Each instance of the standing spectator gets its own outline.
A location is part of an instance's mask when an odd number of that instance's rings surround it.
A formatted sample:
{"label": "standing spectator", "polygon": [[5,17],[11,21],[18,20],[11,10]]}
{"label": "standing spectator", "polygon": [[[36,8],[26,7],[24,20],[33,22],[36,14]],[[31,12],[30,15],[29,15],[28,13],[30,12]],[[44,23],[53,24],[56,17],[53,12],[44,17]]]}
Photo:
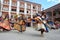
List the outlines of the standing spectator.
{"label": "standing spectator", "polygon": [[2,17],[0,17],[0,21],[2,21]]}

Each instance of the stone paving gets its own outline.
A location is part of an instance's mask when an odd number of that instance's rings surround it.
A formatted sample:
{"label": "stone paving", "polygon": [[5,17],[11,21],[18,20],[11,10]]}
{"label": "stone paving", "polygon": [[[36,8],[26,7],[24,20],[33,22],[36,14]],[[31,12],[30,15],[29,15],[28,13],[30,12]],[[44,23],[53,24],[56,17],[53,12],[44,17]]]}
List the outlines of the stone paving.
{"label": "stone paving", "polygon": [[22,33],[17,31],[18,30],[12,30],[8,32],[0,32],[0,40],[60,40],[60,29],[56,30],[50,30],[50,32],[46,33],[44,33],[44,37],[41,37],[40,32],[33,29],[34,28],[29,27],[28,26],[26,31]]}

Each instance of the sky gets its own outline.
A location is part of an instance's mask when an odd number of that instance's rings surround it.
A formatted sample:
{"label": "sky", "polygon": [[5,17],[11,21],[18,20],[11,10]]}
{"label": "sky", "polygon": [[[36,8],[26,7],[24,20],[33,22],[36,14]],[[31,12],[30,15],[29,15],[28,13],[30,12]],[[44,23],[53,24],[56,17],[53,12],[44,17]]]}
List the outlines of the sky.
{"label": "sky", "polygon": [[60,0],[26,0],[28,1],[37,3],[42,5],[41,8],[42,6],[42,10],[46,9],[55,5],[59,3],[60,3]]}

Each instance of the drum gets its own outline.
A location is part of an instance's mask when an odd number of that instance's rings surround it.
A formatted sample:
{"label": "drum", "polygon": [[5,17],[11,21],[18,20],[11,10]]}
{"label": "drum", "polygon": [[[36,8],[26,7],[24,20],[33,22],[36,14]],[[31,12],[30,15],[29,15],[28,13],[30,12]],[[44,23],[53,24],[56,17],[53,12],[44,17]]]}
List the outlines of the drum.
{"label": "drum", "polygon": [[25,25],[20,25],[15,23],[14,25],[14,29],[19,31],[20,32],[24,32],[26,29]]}
{"label": "drum", "polygon": [[19,25],[15,23],[14,24],[14,29],[20,31],[20,25]]}

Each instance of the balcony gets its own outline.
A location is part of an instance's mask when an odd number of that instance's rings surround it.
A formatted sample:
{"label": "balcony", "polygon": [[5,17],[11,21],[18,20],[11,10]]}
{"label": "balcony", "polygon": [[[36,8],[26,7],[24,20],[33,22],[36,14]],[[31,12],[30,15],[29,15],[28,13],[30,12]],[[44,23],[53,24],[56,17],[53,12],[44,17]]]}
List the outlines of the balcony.
{"label": "balcony", "polygon": [[38,9],[32,9],[36,11]]}
{"label": "balcony", "polygon": [[56,18],[60,18],[60,14],[56,14],[55,18],[56,16]]}
{"label": "balcony", "polygon": [[41,7],[38,7],[38,10],[41,11]]}
{"label": "balcony", "polygon": [[29,6],[27,6],[27,9],[31,9],[31,7]]}
{"label": "balcony", "polygon": [[12,3],[12,7],[13,6],[17,7],[17,3]]}
{"label": "balcony", "polygon": [[37,13],[37,11],[35,10],[33,10],[33,15]]}
{"label": "balcony", "polygon": [[20,4],[20,8],[24,8],[24,4]]}
{"label": "balcony", "polygon": [[15,11],[11,11],[11,13],[18,13]]}
{"label": "balcony", "polygon": [[9,8],[3,7],[2,10],[5,11],[9,11]]}
{"label": "balcony", "polygon": [[38,8],[39,11],[42,11],[40,10],[42,9]]}
{"label": "balcony", "polygon": [[9,2],[4,1],[3,4],[5,5],[9,5]]}
{"label": "balcony", "polygon": [[19,14],[25,14],[23,12],[19,12]]}

